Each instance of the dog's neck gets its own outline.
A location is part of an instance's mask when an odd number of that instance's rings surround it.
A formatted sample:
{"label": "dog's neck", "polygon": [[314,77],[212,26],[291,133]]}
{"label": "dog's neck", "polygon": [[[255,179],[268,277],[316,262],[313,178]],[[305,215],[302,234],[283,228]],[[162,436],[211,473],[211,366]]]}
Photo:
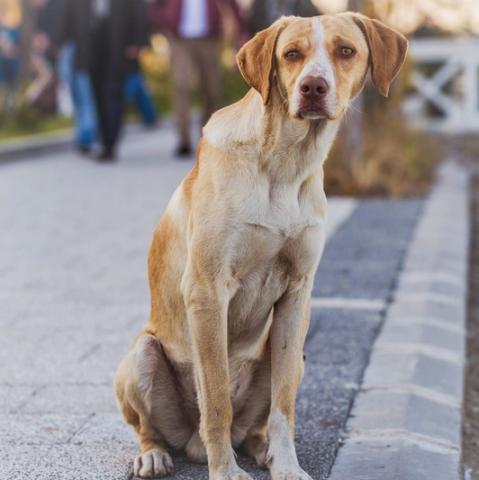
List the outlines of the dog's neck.
{"label": "dog's neck", "polygon": [[333,121],[325,119],[317,120],[302,120],[293,118],[287,113],[288,106],[278,90],[272,89],[269,106],[263,109],[261,120],[262,134],[258,140],[260,150],[259,155],[261,166],[274,178],[280,177],[287,181],[297,180],[302,181],[321,168],[326,159],[335,137],[339,126],[339,121]]}
{"label": "dog's neck", "polygon": [[273,88],[268,106],[264,106],[261,96],[252,88],[240,101],[217,112],[206,125],[203,132],[206,140],[213,146],[221,150],[228,156],[233,153],[243,160],[259,161],[259,168],[267,173],[271,179],[282,183],[301,182],[319,170],[326,159],[338,129],[339,121],[320,120],[310,121],[293,119],[287,112],[287,107],[279,93]]}

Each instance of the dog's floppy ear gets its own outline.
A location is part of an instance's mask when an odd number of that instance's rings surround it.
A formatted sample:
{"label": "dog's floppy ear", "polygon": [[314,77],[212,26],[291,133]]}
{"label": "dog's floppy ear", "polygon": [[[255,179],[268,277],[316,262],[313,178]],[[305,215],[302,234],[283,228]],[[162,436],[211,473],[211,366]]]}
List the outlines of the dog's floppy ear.
{"label": "dog's floppy ear", "polygon": [[244,44],[237,54],[236,58],[239,69],[243,77],[247,83],[261,94],[265,105],[268,103],[271,89],[271,79],[274,62],[274,52],[277,38],[284,22],[279,20],[268,28],[259,32],[250,40]]}
{"label": "dog's floppy ear", "polygon": [[353,19],[363,32],[367,41],[370,53],[370,61],[372,81],[383,97],[388,96],[390,86],[404,62],[407,52],[408,46],[408,42],[404,35],[379,21],[360,14],[354,14]]}

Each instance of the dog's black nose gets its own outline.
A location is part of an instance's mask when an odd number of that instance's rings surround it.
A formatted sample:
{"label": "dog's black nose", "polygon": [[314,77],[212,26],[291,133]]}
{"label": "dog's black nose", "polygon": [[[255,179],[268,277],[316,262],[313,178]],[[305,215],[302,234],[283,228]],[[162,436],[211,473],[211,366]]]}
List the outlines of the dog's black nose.
{"label": "dog's black nose", "polygon": [[310,98],[319,97],[323,97],[327,94],[329,90],[329,86],[327,81],[323,77],[307,76],[300,82],[300,91],[303,97]]}

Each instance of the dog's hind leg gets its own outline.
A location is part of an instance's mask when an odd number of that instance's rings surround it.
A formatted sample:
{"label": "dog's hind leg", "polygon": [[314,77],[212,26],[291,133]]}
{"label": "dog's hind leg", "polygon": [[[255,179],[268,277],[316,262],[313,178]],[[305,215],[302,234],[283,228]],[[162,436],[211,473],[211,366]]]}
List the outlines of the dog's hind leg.
{"label": "dog's hind leg", "polygon": [[207,463],[207,454],[206,449],[198,431],[195,431],[188,442],[185,448],[186,453],[189,460],[195,463]]}
{"label": "dog's hind leg", "polygon": [[258,366],[254,374],[243,409],[235,416],[232,429],[232,442],[235,447],[241,444],[241,448],[246,454],[254,459],[259,467],[266,467],[268,459],[267,423],[270,410],[271,400],[271,369],[270,352],[268,348],[264,358]]}
{"label": "dog's hind leg", "polygon": [[173,470],[173,463],[170,456],[166,451],[166,447],[183,448],[191,437],[193,430],[184,416],[181,407],[182,403],[175,384],[175,377],[171,367],[164,354],[160,343],[153,335],[143,334],[137,341],[133,349],[124,360],[118,370],[115,380],[115,388],[120,409],[125,419],[136,431],[138,437],[141,454],[134,460],[134,475],[144,478],[160,477],[170,474]]}

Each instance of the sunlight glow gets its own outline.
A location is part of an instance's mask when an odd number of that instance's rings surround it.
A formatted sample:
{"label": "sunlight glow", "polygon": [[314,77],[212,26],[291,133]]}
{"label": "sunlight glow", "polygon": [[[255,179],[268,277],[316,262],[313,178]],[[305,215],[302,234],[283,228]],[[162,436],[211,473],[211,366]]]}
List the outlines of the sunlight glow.
{"label": "sunlight glow", "polygon": [[[479,34],[479,0],[364,0],[363,3],[366,10],[372,9],[377,17],[406,33],[411,33],[424,24],[447,32],[458,33],[470,33]],[[324,13],[333,13],[347,9],[348,0],[313,0],[314,4]]]}

